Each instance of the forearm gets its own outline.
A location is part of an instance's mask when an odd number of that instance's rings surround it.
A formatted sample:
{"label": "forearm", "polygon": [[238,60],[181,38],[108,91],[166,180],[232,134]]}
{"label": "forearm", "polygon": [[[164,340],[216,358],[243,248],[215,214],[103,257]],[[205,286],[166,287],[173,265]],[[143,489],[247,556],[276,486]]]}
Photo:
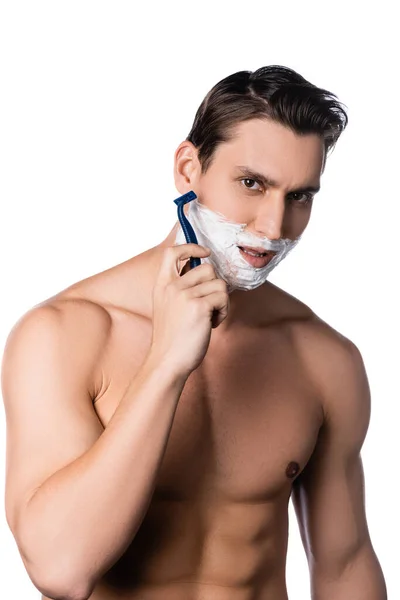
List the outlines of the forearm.
{"label": "forearm", "polygon": [[384,576],[380,565],[372,546],[369,544],[362,548],[347,561],[345,566],[339,570],[341,572],[329,573],[319,568],[315,568],[312,577],[312,600],[347,600],[351,598],[353,600],[387,600],[387,591]]}
{"label": "forearm", "polygon": [[21,552],[41,581],[57,582],[62,580],[75,589],[92,588],[97,579],[115,563],[133,539],[144,518],[154,490],[156,476],[164,454],[176,409],[186,378],[175,376],[169,368],[158,365],[149,357],[126,391],[104,432],[90,449],[76,460],[51,476],[34,494],[27,505],[21,521],[23,546]]}

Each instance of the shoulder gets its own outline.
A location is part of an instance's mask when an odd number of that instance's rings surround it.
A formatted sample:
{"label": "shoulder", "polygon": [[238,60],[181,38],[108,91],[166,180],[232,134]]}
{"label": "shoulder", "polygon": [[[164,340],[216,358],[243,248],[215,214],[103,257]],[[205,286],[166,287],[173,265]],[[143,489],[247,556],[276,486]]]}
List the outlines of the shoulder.
{"label": "shoulder", "polygon": [[354,342],[313,313],[313,317],[306,321],[302,329],[303,341],[310,354],[309,358],[312,365],[315,377],[325,395],[329,395],[340,386],[347,386],[356,381],[361,382],[365,377],[365,366],[360,350]]}
{"label": "shoulder", "polygon": [[302,301],[274,285],[275,303],[279,305],[278,321],[288,332],[299,353],[304,354],[304,358],[311,364],[315,365],[317,371],[323,374],[324,381],[331,373],[338,374],[338,370],[360,366],[362,359],[360,351],[354,342],[326,322]]}
{"label": "shoulder", "polygon": [[318,392],[326,418],[341,410],[343,414],[349,411],[354,410],[368,417],[370,409],[370,391],[364,362],[361,352],[356,343],[344,335],[321,318],[309,306],[283,291],[282,299],[288,308],[283,324],[297,355],[310,375]]}
{"label": "shoulder", "polygon": [[307,363],[308,371],[311,375],[320,399],[324,415],[324,424],[326,429],[341,431],[344,438],[358,440],[360,446],[365,437],[369,424],[371,409],[371,394],[364,360],[360,350],[354,342],[314,314],[313,318],[309,319],[298,327],[299,345]]}
{"label": "shoulder", "polygon": [[[110,314],[103,306],[83,297],[77,296],[70,296],[60,293],[32,307],[17,320],[10,331],[8,339],[12,339],[16,336],[20,336],[23,332],[33,328],[52,328],[61,324],[65,330],[65,335],[72,335],[76,334],[84,328],[100,335],[106,333],[110,326],[112,319]],[[81,336],[81,343],[85,341],[83,336]]]}
{"label": "shoulder", "polygon": [[280,330],[289,341],[297,360],[301,363],[305,372],[312,382],[321,406],[323,419],[322,429],[330,435],[338,436],[346,443],[359,448],[364,440],[368,428],[371,411],[371,395],[364,361],[360,350],[354,342],[319,317],[309,306],[274,285],[273,293],[277,295],[278,302],[281,312],[277,321]]}
{"label": "shoulder", "polygon": [[65,297],[59,294],[36,305],[23,314],[14,324],[7,336],[3,356],[2,375],[3,381],[16,375],[12,371],[14,365],[17,370],[29,362],[32,354],[46,356],[49,351],[56,352],[72,365],[76,372],[76,376],[86,376],[89,393],[95,395],[98,384],[96,370],[100,356],[106,344],[112,328],[112,319],[109,313],[101,306],[83,298]]}

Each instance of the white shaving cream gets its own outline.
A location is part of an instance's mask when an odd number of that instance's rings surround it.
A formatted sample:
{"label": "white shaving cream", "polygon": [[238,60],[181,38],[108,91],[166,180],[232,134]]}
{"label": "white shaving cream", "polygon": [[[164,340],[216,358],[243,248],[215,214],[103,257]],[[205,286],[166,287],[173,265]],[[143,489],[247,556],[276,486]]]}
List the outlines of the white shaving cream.
{"label": "white shaving cream", "polygon": [[[251,290],[265,283],[269,274],[297,244],[301,238],[300,236],[294,240],[287,239],[271,240],[265,237],[261,238],[244,231],[247,225],[228,221],[222,214],[211,210],[199,202],[197,198],[188,203],[188,218],[195,232],[200,245],[210,248],[211,252],[210,256],[200,260],[213,264],[217,277],[224,279],[228,286],[228,292],[231,293],[234,289]],[[252,266],[244,259],[237,246],[262,247],[266,251],[271,250],[277,252],[266,266],[258,268]],[[180,223],[174,244],[183,244],[187,243]]]}

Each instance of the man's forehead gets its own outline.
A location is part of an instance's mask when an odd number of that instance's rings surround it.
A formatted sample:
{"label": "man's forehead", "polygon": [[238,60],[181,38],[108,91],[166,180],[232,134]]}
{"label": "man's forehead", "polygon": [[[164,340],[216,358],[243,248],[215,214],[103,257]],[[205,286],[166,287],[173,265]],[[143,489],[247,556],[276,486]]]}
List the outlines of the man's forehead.
{"label": "man's forehead", "polygon": [[252,119],[237,124],[231,131],[231,138],[226,144],[232,148],[241,148],[250,149],[255,147],[259,149],[265,149],[272,148],[284,149],[289,144],[295,147],[304,148],[304,146],[319,148],[324,145],[322,136],[316,133],[300,134],[294,131],[289,127],[271,120],[272,119]]}
{"label": "man's forehead", "polygon": [[292,176],[296,177],[295,170],[301,179],[305,176],[312,179],[316,182],[321,173],[325,150],[323,140],[320,135],[314,134],[298,135],[288,128],[274,122],[257,119],[253,119],[249,121],[240,123],[234,132],[234,136],[231,140],[220,145],[219,152],[222,160],[229,162],[229,166],[234,169],[239,166],[246,166],[254,171],[276,180],[281,179],[281,174],[289,169]]}

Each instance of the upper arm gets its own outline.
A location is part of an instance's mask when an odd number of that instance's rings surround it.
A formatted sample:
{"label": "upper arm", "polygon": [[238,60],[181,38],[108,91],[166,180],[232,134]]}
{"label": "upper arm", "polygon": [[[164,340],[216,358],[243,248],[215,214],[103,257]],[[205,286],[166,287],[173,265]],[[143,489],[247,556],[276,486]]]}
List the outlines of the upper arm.
{"label": "upper arm", "polygon": [[359,549],[370,543],[365,511],[364,494],[364,478],[360,452],[368,429],[370,417],[370,390],[361,354],[355,345],[348,340],[341,340],[321,355],[323,362],[319,366],[323,386],[322,390],[325,418],[313,455],[293,488],[293,503],[298,518],[302,539],[309,561],[335,576]]}
{"label": "upper arm", "polygon": [[105,339],[107,328],[107,313],[95,305],[81,302],[79,307],[74,306],[70,309],[60,309],[47,304],[31,309],[14,326],[7,339],[2,361],[2,391],[6,417],[6,479],[5,504],[7,521],[18,544],[19,540],[19,520],[28,501],[38,487],[54,473],[77,458],[90,448],[102,433],[103,428],[94,410],[90,392],[94,365]]}

